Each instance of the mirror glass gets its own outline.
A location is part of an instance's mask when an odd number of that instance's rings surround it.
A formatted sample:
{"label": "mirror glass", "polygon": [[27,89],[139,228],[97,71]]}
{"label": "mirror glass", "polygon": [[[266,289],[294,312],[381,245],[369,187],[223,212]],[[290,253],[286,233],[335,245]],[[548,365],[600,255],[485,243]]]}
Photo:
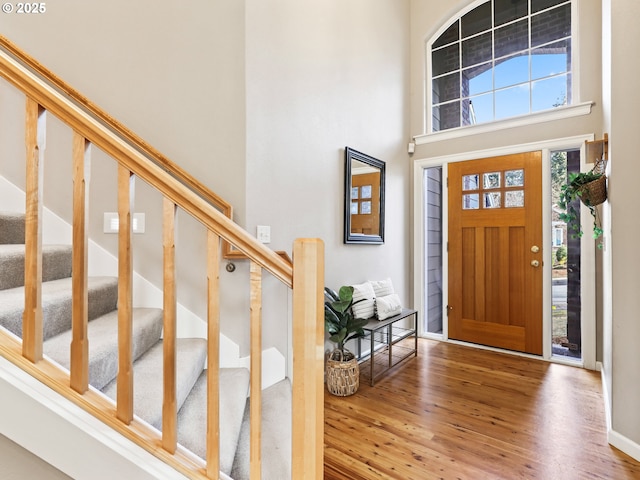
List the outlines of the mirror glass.
{"label": "mirror glass", "polygon": [[347,147],[345,153],[345,206],[344,243],[356,243],[379,244],[384,243],[384,197],[385,175],[385,163],[382,161]]}

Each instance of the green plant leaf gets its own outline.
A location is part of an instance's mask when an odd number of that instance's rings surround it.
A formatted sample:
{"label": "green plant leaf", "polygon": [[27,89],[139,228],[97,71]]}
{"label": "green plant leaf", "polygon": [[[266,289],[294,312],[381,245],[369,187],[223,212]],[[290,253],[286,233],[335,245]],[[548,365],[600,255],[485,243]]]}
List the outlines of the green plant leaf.
{"label": "green plant leaf", "polygon": [[353,290],[354,290],[352,286],[342,286],[339,290],[338,296],[339,294],[340,301],[347,302],[348,302],[352,301],[353,297]]}

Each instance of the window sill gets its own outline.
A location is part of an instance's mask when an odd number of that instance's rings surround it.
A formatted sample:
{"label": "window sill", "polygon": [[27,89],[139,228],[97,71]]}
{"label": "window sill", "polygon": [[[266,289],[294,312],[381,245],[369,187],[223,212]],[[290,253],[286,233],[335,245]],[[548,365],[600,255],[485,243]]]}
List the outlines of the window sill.
{"label": "window sill", "polygon": [[557,108],[512,118],[477,125],[460,127],[426,134],[418,135],[414,137],[414,142],[418,145],[426,144],[480,134],[511,128],[530,125],[534,124],[586,115],[590,114],[593,102],[589,101],[580,104]]}

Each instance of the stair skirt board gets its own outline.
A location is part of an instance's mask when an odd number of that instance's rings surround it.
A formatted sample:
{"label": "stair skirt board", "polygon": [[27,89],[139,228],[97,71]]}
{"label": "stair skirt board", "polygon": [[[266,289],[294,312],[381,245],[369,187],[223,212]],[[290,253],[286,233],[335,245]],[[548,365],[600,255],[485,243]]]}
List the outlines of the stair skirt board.
{"label": "stair skirt board", "polygon": [[5,436],[72,478],[79,480],[111,480],[115,478],[145,480],[188,480],[186,477],[122,435],[118,434],[94,417],[32,377],[4,358],[0,357],[0,395],[4,407],[0,417],[0,431]]}

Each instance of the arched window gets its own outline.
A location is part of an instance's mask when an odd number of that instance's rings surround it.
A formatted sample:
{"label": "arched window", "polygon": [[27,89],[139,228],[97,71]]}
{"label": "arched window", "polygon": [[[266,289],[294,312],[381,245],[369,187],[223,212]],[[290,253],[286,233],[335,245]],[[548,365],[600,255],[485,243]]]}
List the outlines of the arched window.
{"label": "arched window", "polygon": [[431,84],[428,104],[431,132],[494,121],[541,111],[572,103],[571,46],[571,0],[490,0],[482,3],[458,18],[427,44],[428,78]]}

